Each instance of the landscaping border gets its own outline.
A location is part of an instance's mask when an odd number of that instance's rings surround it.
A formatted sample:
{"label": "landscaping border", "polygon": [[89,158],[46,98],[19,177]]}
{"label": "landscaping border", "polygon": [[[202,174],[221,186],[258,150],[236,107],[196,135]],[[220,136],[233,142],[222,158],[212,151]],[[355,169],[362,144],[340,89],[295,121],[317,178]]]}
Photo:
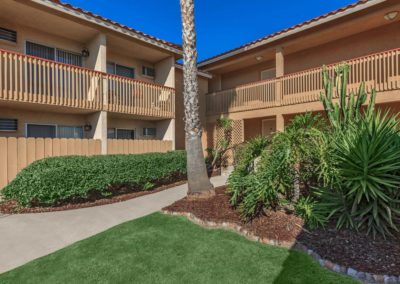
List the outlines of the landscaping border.
{"label": "landscaping border", "polygon": [[352,268],[339,265],[321,257],[321,256],[298,241],[290,242],[283,242],[272,239],[261,238],[248,231],[241,226],[234,223],[226,222],[205,221],[197,217],[193,213],[173,212],[166,210],[162,210],[161,212],[168,215],[185,217],[192,222],[205,228],[224,229],[236,232],[249,240],[259,242],[265,244],[293,249],[303,252],[309,255],[322,266],[334,272],[346,275],[356,279],[365,283],[372,283],[383,284],[387,283],[394,284],[400,284],[400,276],[380,275],[358,271]]}

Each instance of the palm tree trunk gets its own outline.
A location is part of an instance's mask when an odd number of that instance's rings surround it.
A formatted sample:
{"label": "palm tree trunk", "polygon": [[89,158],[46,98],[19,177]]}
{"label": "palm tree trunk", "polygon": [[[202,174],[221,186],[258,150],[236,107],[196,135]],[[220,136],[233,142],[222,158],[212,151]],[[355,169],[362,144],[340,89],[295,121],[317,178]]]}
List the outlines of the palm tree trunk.
{"label": "palm tree trunk", "polygon": [[184,89],[185,125],[186,139],[187,161],[188,187],[188,194],[200,197],[209,195],[213,193],[213,187],[208,177],[204,157],[201,139],[202,133],[202,129],[199,114],[198,82],[197,73],[197,61],[196,38],[194,19],[194,0],[180,0],[182,20],[183,46],[184,56],[184,64],[183,68],[184,74]]}

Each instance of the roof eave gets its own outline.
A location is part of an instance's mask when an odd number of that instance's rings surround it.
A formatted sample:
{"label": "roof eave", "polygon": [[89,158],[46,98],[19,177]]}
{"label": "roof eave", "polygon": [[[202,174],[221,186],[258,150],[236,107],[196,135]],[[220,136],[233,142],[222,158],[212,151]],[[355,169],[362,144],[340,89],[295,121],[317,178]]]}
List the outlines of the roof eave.
{"label": "roof eave", "polygon": [[366,9],[379,4],[386,2],[388,0],[371,0],[357,6],[335,14],[326,17],[310,23],[300,27],[296,28],[280,33],[275,36],[260,41],[250,45],[246,45],[243,47],[210,59],[203,61],[198,64],[198,67],[203,67],[234,56],[254,49],[264,45],[270,44],[282,39],[318,26],[341,18],[349,15]]}
{"label": "roof eave", "polygon": [[179,56],[184,55],[182,50],[148,37],[139,33],[133,31],[127,28],[125,28],[117,24],[112,24],[112,23],[89,15],[83,12],[81,12],[50,0],[31,0],[32,2],[57,11],[63,13],[65,13],[69,15],[102,27],[124,35],[126,35],[140,41],[173,53]]}

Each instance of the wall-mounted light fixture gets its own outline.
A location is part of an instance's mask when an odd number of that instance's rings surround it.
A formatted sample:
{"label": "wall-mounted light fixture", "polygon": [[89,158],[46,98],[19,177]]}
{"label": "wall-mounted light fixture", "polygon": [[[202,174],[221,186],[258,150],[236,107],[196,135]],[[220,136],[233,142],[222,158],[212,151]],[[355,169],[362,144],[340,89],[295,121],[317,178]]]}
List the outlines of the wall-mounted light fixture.
{"label": "wall-mounted light fixture", "polygon": [[258,61],[261,61],[263,58],[263,56],[257,56],[254,58]]}
{"label": "wall-mounted light fixture", "polygon": [[90,55],[90,53],[88,49],[86,48],[84,48],[81,53],[83,57],[89,57]]}
{"label": "wall-mounted light fixture", "polygon": [[384,16],[384,17],[387,21],[391,21],[395,19],[398,16],[399,12],[400,11],[393,11],[386,13]]}
{"label": "wall-mounted light fixture", "polygon": [[87,132],[91,131],[92,129],[92,125],[88,124],[84,125],[84,131]]}

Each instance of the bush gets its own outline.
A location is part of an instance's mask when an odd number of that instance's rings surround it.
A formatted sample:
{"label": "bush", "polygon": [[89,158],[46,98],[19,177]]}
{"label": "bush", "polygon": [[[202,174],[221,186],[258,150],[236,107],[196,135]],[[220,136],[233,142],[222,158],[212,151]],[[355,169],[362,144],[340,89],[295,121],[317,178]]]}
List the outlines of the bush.
{"label": "bush", "polygon": [[33,163],[18,174],[15,180],[8,185],[1,193],[5,200],[15,200],[22,206],[27,207],[36,205],[47,206],[53,206],[72,199],[86,198],[93,192],[106,196],[117,193],[127,187],[135,191],[148,190],[159,184],[172,182],[186,174],[186,153],[181,151],[164,153],[154,153],[135,155],[115,155],[86,157],[82,156],[74,156],[47,158]]}
{"label": "bush", "polygon": [[319,190],[319,194],[322,202],[318,205],[321,211],[324,206],[328,217],[338,221],[336,225],[340,228],[344,226],[356,229],[366,227],[368,233],[386,235],[390,235],[392,231],[398,231],[396,224],[400,219],[400,139],[397,119],[377,112],[368,117],[364,117],[359,123],[348,125],[345,130],[341,130],[333,137],[335,146],[332,155],[339,178],[334,179],[333,184]]}
{"label": "bush", "polygon": [[[320,116],[314,116],[308,113],[296,117],[284,131],[276,134],[271,142],[265,144],[255,140],[248,144],[248,150],[244,149],[244,154],[239,158],[239,162],[228,181],[228,191],[231,195],[231,204],[238,207],[243,217],[247,219],[255,217],[264,209],[275,208],[283,202],[289,201],[295,199],[299,195],[300,187],[308,188],[310,182],[317,178],[315,158],[317,150],[315,143],[325,127],[324,121],[320,119]],[[251,165],[253,151],[251,146],[260,144],[264,147],[258,167],[257,171],[252,170]]]}
{"label": "bush", "polygon": [[327,220],[326,215],[321,212],[317,209],[317,202],[309,196],[305,197],[301,197],[295,206],[295,209],[296,215],[300,216],[308,225],[311,229],[312,229],[323,226],[326,224]]}

